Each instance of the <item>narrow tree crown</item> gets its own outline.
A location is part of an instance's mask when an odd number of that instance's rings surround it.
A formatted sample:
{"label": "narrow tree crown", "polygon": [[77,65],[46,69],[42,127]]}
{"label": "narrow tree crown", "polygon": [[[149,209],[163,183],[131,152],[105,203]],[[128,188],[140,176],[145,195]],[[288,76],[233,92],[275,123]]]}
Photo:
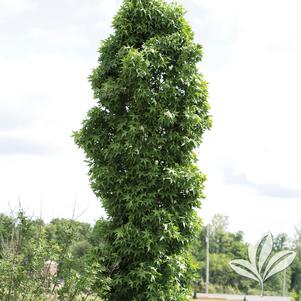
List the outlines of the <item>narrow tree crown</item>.
{"label": "narrow tree crown", "polygon": [[99,277],[100,295],[106,300],[114,301],[147,300],[187,300],[187,290],[190,280],[190,265],[187,253],[187,248],[193,236],[197,221],[195,209],[200,206],[204,177],[196,166],[196,155],[192,152],[201,143],[203,133],[212,125],[208,113],[207,86],[198,70],[197,64],[202,59],[202,47],[194,42],[193,32],[184,18],[185,10],[176,3],[168,4],[162,0],[125,0],[113,21],[114,33],[101,43],[99,63],[90,77],[97,105],[90,110],[81,130],[74,134],[76,143],[85,151],[90,170],[91,188],[100,199],[108,215],[108,220],[102,223],[101,232],[104,242],[99,251],[100,257],[104,259],[104,267]]}

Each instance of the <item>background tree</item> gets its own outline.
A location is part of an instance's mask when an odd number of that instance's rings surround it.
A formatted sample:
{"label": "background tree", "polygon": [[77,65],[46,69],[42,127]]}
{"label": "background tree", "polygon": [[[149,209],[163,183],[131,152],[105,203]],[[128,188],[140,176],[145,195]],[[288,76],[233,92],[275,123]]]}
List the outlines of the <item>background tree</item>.
{"label": "background tree", "polygon": [[230,261],[236,258],[245,258],[247,254],[247,245],[243,240],[243,233],[239,231],[235,233],[231,233],[227,229],[229,222],[227,217],[220,214],[216,214],[207,226],[203,226],[198,233],[193,241],[191,248],[192,254],[195,259],[198,263],[198,273],[200,286],[198,288],[200,292],[205,292],[206,270],[206,230],[208,226],[210,230],[209,251],[210,255],[210,285],[209,290],[213,293],[230,293],[245,292],[252,282],[244,279],[232,270],[229,265]]}
{"label": "background tree", "polygon": [[13,217],[5,215],[6,214],[0,214],[0,259],[2,255],[3,246],[8,243],[8,242],[11,238],[15,224],[15,220]]}
{"label": "background tree", "polygon": [[96,252],[105,266],[99,276],[100,295],[106,300],[188,300],[189,287],[191,283],[191,272],[188,248],[198,223],[198,219],[195,211],[203,197],[203,183],[205,178],[196,167],[197,157],[193,151],[202,141],[202,134],[209,128],[211,123],[208,115],[207,86],[199,72],[197,65],[202,59],[202,47],[194,42],[193,32],[184,18],[185,10],[176,3],[169,4],[162,0],[125,0],[113,21],[114,33],[101,44],[100,51],[99,64],[90,77],[97,105],[90,110],[81,130],[74,134],[76,143],[85,151],[90,170],[91,188],[100,199],[109,217],[107,222],[102,222],[100,232],[103,236],[103,247]]}
{"label": "background tree", "polygon": [[292,272],[291,279],[291,288],[301,292],[301,227],[299,224],[295,229],[295,236],[293,240],[293,247],[297,254],[296,258],[291,268],[292,269],[291,274]]}

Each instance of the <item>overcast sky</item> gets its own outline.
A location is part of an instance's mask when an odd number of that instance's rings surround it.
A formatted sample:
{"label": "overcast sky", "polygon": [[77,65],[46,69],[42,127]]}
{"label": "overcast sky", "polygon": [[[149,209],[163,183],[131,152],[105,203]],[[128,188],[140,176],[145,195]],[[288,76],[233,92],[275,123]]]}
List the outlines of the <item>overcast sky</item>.
{"label": "overcast sky", "polygon": [[[201,170],[207,174],[206,195],[201,215],[206,223],[216,212],[229,216],[231,230],[244,230],[247,240],[254,242],[265,232],[286,232],[292,235],[296,225],[301,224],[301,145],[300,136],[301,122],[300,113],[301,87],[300,83],[301,57],[301,37],[300,0],[279,1],[275,0],[181,0],[188,10],[187,17],[195,32],[195,39],[204,46],[204,59],[199,68],[210,84],[209,88],[214,126],[205,136],[204,143],[198,151]],[[93,222],[104,214],[99,203],[90,190],[83,153],[75,146],[71,137],[72,131],[78,129],[88,109],[95,104],[87,78],[97,61],[99,41],[107,37],[111,30],[111,20],[120,5],[121,0],[0,0],[0,211],[6,213],[15,209],[19,201],[33,215],[40,215],[48,221],[54,217],[71,217],[74,203],[76,203],[75,216],[82,214],[80,220]]]}

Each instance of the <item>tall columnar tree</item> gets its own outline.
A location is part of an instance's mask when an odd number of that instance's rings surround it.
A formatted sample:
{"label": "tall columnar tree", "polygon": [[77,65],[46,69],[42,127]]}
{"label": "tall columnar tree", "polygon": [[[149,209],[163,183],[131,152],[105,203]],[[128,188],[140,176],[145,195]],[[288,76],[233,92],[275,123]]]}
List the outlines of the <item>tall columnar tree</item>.
{"label": "tall columnar tree", "polygon": [[99,63],[90,77],[97,105],[91,109],[83,123],[82,129],[74,134],[77,145],[85,151],[90,170],[91,187],[107,212],[108,220],[99,224],[101,230],[102,242],[97,254],[103,259],[103,267],[100,272],[98,285],[101,297],[105,300],[113,301],[172,300],[188,300],[189,288],[191,281],[190,262],[187,250],[199,221],[194,210],[199,207],[202,198],[204,177],[195,165],[197,160],[196,155],[193,151],[202,141],[202,135],[210,126],[211,122],[208,113],[207,86],[198,70],[197,64],[202,59],[202,47],[194,42],[193,32],[184,18],[185,10],[176,3],[167,3],[163,0],[125,0],[113,21],[114,33],[102,42],[99,51]]}

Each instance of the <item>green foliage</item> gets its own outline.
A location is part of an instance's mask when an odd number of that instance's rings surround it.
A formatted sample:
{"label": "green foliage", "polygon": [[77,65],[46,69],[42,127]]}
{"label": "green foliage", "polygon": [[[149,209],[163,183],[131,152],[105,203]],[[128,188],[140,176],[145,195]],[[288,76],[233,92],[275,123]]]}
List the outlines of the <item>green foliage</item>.
{"label": "green foliage", "polygon": [[10,219],[14,221],[10,226],[10,238],[2,241],[1,246],[0,273],[0,299],[4,301],[9,300],[29,300],[35,297],[39,300],[45,300],[40,297],[43,292],[47,291],[48,287],[47,279],[43,274],[43,269],[47,250],[43,236],[43,229],[36,223],[26,217],[23,211],[20,211],[16,219]]}
{"label": "green foliage", "polygon": [[196,167],[197,158],[193,151],[202,141],[202,135],[211,125],[207,100],[207,85],[198,71],[197,63],[201,61],[202,49],[200,45],[194,43],[192,30],[184,18],[184,9],[176,3],[168,4],[162,0],[125,0],[113,21],[114,33],[102,43],[99,52],[99,64],[90,77],[97,105],[90,110],[81,130],[74,133],[76,143],[85,151],[90,170],[91,188],[100,199],[110,219],[99,224],[102,240],[97,251],[98,261],[103,263],[103,269],[99,274],[97,286],[103,299],[112,301],[123,300],[187,300],[192,274],[188,248],[198,223],[198,219],[195,210],[204,196],[202,191],[205,178]]}
{"label": "green foliage", "polygon": [[[2,237],[0,241],[0,300],[4,301],[31,300],[85,300],[89,296],[95,296],[92,290],[98,268],[98,264],[91,260],[90,245],[88,241],[91,227],[86,224],[77,222],[70,220],[54,220],[49,225],[45,225],[43,221],[39,219],[35,220],[28,218],[22,210],[14,217],[0,215],[0,229]],[[55,276],[46,272],[47,267],[46,261],[58,262],[58,272]],[[59,231],[54,231],[54,224],[59,225]],[[62,286],[62,278],[65,284]]]}
{"label": "green foliage", "polygon": [[301,299],[301,291],[298,292],[298,291],[293,290],[291,294],[291,301],[300,301]]}
{"label": "green foliage", "polygon": [[10,236],[14,227],[15,222],[14,218],[11,217],[4,214],[0,214],[0,236],[2,241],[5,240],[3,241],[10,239]]}
{"label": "green foliage", "polygon": [[301,290],[301,262],[300,257],[297,257],[297,258],[293,264],[292,267],[292,274],[291,278],[292,282],[292,288],[294,288],[296,290]]}
{"label": "green foliage", "polygon": [[0,214],[0,260],[3,252],[3,248],[6,243],[7,245],[9,241],[13,232],[15,221],[13,218],[8,216],[4,214]]}
{"label": "green foliage", "polygon": [[211,223],[206,227],[202,227],[198,232],[191,246],[191,251],[198,264],[198,279],[200,284],[197,291],[204,292],[205,288],[206,268],[206,241],[207,229],[209,229],[210,272],[210,283],[212,284],[209,289],[213,293],[227,293],[240,291],[245,293],[252,283],[232,271],[229,265],[230,261],[235,258],[244,258],[247,254],[247,245],[243,240],[243,233],[241,232],[232,233],[227,230],[228,218],[221,215],[215,215],[212,219]]}
{"label": "green foliage", "polygon": [[86,223],[82,223],[78,221],[67,219],[60,219],[56,218],[51,221],[49,225],[48,224],[46,229],[47,237],[47,241],[53,241],[57,243],[61,246],[68,244],[74,241],[81,241],[89,238],[92,231],[92,229],[90,225]]}

